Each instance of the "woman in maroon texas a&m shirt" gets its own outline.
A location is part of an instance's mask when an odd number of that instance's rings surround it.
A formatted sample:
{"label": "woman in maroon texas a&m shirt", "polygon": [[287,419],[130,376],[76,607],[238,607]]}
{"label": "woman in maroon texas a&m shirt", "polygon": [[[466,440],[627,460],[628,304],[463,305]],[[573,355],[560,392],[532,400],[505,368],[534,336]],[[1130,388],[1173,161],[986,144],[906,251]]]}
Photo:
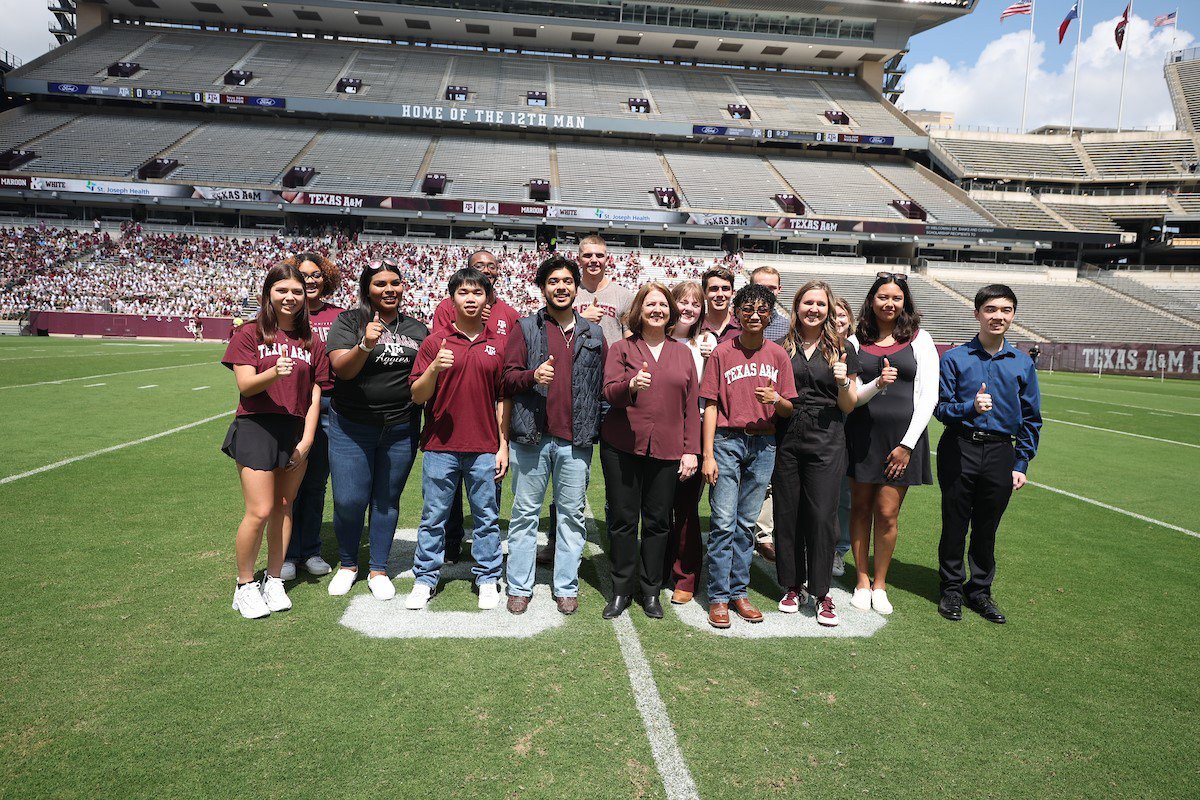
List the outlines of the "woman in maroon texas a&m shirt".
{"label": "woman in maroon texas a&m shirt", "polygon": [[[329,474],[328,439],[329,411],[333,382],[331,374],[329,381],[322,385],[321,414],[304,478],[298,490],[293,508],[293,529],[281,575],[284,581],[295,579],[298,564],[312,575],[322,576],[331,572],[331,567],[321,556],[321,529]],[[332,323],[344,309],[325,301],[341,287],[341,275],[336,265],[325,256],[314,252],[303,252],[289,257],[285,262],[296,267],[304,278],[306,301],[313,337],[326,344]]]}
{"label": "woman in maroon texas a&m shirt", "polygon": [[[605,619],[619,616],[632,602],[635,586],[640,588],[640,601],[647,617],[663,618],[659,598],[674,496],[678,482],[689,478],[697,471],[700,442],[699,382],[694,357],[688,346],[666,335],[679,319],[679,309],[669,290],[660,283],[647,283],[636,294],[625,322],[632,335],[611,345],[606,361],[603,395],[612,406],[601,427],[601,459],[608,498],[612,570],[614,596],[602,612]],[[642,520],[640,554],[638,544],[638,519]]]}
{"label": "woman in maroon texas a&m shirt", "polygon": [[[307,455],[312,447],[320,413],[321,384],[329,381],[329,364],[323,343],[313,338],[307,310],[303,277],[293,265],[277,264],[267,272],[261,296],[261,311],[254,325],[244,325],[233,334],[222,362],[234,371],[240,398],[234,422],[229,429],[222,450],[236,461],[245,500],[245,513],[235,538],[238,574],[233,608],[247,618],[257,618],[292,607],[280,576],[292,525],[292,501],[305,472]],[[260,550],[264,525],[267,531],[268,563],[263,583],[254,580],[255,563]]]}

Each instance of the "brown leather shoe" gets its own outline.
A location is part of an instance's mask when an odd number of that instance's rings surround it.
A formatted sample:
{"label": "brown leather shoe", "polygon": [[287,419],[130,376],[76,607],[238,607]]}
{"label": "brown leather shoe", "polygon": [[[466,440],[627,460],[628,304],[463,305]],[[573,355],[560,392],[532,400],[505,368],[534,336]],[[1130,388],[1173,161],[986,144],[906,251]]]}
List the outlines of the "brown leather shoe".
{"label": "brown leather shoe", "polygon": [[764,618],[762,613],[756,608],[745,598],[732,600],[730,604],[739,617],[748,622],[753,623],[758,623],[762,622]]}
{"label": "brown leather shoe", "polygon": [[719,629],[726,629],[730,627],[731,623],[729,615],[729,607],[728,603],[710,603],[708,620],[710,625]]}
{"label": "brown leather shoe", "polygon": [[773,543],[765,540],[756,541],[755,549],[762,558],[769,562],[774,563],[776,559],[776,551]]}
{"label": "brown leather shoe", "polygon": [[555,600],[559,612],[565,615],[570,615],[575,613],[578,609],[578,601],[577,597],[556,597]]}
{"label": "brown leather shoe", "polygon": [[508,595],[506,607],[509,613],[516,615],[525,613],[530,603],[530,598],[524,596]]}
{"label": "brown leather shoe", "polygon": [[694,596],[692,592],[677,589],[673,592],[670,603],[677,605],[683,605],[691,602]]}

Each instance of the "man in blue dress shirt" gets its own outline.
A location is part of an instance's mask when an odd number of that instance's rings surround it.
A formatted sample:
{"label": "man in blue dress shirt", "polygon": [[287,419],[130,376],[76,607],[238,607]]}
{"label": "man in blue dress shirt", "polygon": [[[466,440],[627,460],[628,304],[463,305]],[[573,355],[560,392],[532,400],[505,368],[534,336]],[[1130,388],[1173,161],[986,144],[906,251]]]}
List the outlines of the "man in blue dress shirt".
{"label": "man in blue dress shirt", "polygon": [[[1017,304],[1014,291],[1006,285],[994,284],[979,289],[974,301],[980,333],[968,343],[948,350],[941,359],[939,401],[934,414],[946,427],[938,446],[937,473],[942,495],[942,528],[939,549],[940,596],[939,613],[949,620],[961,620],[963,603],[989,621],[1002,625],[1006,620],[990,594],[995,572],[995,535],[1012,493],[1025,485],[1029,463],[1036,454],[1042,423],[1038,382],[1033,361],[1003,338],[1013,321]],[[962,562],[969,528],[971,533],[968,553],[969,577]]]}

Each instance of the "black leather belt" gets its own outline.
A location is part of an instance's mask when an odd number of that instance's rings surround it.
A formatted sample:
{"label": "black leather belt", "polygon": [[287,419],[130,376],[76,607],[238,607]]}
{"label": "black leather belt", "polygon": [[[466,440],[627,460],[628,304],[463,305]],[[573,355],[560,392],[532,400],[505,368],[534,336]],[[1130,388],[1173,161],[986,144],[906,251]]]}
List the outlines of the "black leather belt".
{"label": "black leather belt", "polygon": [[965,428],[960,428],[955,430],[956,435],[960,438],[977,443],[988,443],[999,442],[1012,443],[1014,437],[1004,434],[1000,434],[981,431]]}
{"label": "black leather belt", "polygon": [[750,436],[775,436],[775,428],[755,428],[747,427],[743,428],[735,427],[722,427],[718,429],[727,433],[738,433]]}

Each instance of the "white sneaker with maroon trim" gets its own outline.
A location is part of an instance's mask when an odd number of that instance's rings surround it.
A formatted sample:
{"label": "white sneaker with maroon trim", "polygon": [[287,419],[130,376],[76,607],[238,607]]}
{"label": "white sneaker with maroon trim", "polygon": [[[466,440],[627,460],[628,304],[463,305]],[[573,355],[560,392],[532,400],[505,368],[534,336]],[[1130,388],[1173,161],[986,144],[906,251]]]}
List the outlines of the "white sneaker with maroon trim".
{"label": "white sneaker with maroon trim", "polygon": [[823,598],[813,598],[816,615],[816,620],[821,626],[832,627],[837,626],[839,621],[831,595],[827,595]]}
{"label": "white sneaker with maroon trim", "polygon": [[798,613],[800,606],[800,592],[795,588],[791,586],[786,592],[783,598],[779,601],[778,606],[779,611],[783,613],[790,614]]}

